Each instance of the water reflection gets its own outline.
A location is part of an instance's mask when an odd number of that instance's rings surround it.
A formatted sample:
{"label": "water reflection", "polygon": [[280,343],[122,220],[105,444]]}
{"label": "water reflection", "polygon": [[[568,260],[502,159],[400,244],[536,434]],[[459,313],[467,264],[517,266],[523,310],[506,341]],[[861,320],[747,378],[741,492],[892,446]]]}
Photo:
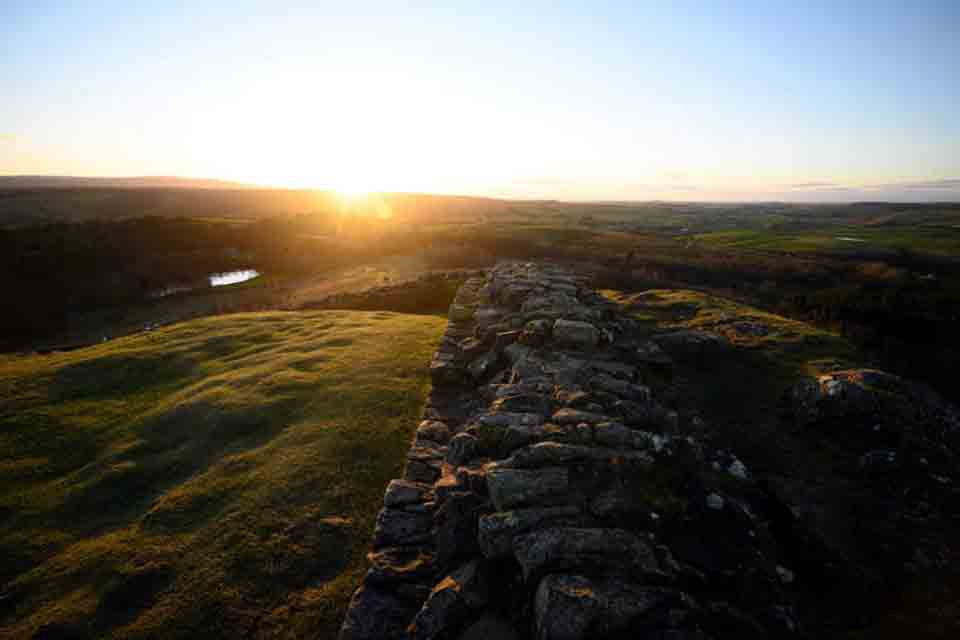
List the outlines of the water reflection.
{"label": "water reflection", "polygon": [[155,298],[164,297],[180,293],[198,290],[208,287],[216,287],[236,284],[248,281],[258,277],[262,274],[256,270],[248,269],[225,272],[214,273],[207,276],[206,281],[202,280],[192,283],[174,283],[153,292],[150,295]]}
{"label": "water reflection", "polygon": [[209,282],[212,287],[222,286],[240,283],[256,278],[261,274],[258,271],[250,269],[219,273],[209,275]]}

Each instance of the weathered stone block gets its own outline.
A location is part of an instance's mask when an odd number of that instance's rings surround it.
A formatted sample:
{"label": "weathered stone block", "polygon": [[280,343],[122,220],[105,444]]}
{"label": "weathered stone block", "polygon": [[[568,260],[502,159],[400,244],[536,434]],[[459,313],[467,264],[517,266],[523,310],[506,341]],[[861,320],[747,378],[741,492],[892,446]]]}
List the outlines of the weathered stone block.
{"label": "weathered stone block", "polygon": [[618,580],[596,580],[577,575],[554,574],[546,577],[541,581],[536,593],[534,607],[537,640],[583,640],[623,631],[638,616],[673,601],[681,600],[676,594],[659,589],[647,589]]}
{"label": "weathered stone block", "polygon": [[630,382],[636,381],[637,372],[635,367],[615,361],[592,361],[589,366],[593,369],[601,373],[612,377]]}
{"label": "weathered stone block", "polygon": [[436,573],[435,555],[427,547],[388,547],[368,554],[367,559],[371,566],[366,577],[367,581],[373,583],[388,583],[418,581],[424,581],[433,579]]}
{"label": "weathered stone block", "polygon": [[437,481],[441,474],[441,465],[432,461],[412,460],[408,460],[404,470],[404,479],[415,482],[428,484],[432,484]]}
{"label": "weathered stone block", "polygon": [[457,477],[454,473],[446,473],[440,477],[434,485],[434,492],[437,502],[443,503],[450,494],[456,491],[462,491],[464,488],[459,481]]}
{"label": "weathered stone block", "polygon": [[439,359],[434,359],[430,367],[431,380],[435,386],[456,386],[463,385],[467,380],[467,375],[463,367],[457,364],[453,360]]}
{"label": "weathered stone block", "polygon": [[445,423],[434,420],[423,420],[418,427],[415,438],[415,446],[426,447],[434,447],[438,445],[446,445],[449,441],[451,435],[449,427]]}
{"label": "weathered stone block", "polygon": [[475,559],[460,568],[445,578],[435,586],[427,600],[410,625],[408,632],[412,640],[434,640],[448,636],[462,627],[469,621],[472,612],[485,606],[489,598],[489,588],[487,572],[483,560]]}
{"label": "weathered stone block", "polygon": [[503,348],[503,354],[512,365],[514,365],[523,360],[530,354],[530,348],[522,344],[517,343],[513,343]]}
{"label": "weathered stone block", "polygon": [[650,388],[645,386],[635,384],[604,374],[599,374],[591,379],[590,384],[594,389],[605,391],[626,400],[641,403],[647,403],[651,400]]}
{"label": "weathered stone block", "polygon": [[479,446],[478,439],[474,436],[468,433],[459,433],[451,439],[446,459],[448,463],[456,466],[464,464],[473,458],[478,454]]}
{"label": "weathered stone block", "polygon": [[481,326],[485,326],[497,323],[503,315],[504,311],[495,307],[483,306],[476,311],[474,315],[474,319],[477,324]]}
{"label": "weathered stone block", "polygon": [[565,495],[569,489],[569,477],[567,468],[547,468],[532,470],[501,468],[494,466],[487,469],[487,481],[489,493],[498,511],[504,511],[515,507],[556,499]]}
{"label": "weathered stone block", "polygon": [[475,308],[466,305],[458,304],[451,304],[449,311],[449,317],[451,321],[458,322],[466,322],[470,321],[474,318]]}
{"label": "weathered stone block", "polygon": [[489,377],[497,369],[497,364],[500,359],[499,355],[494,350],[481,355],[475,359],[468,365],[467,370],[470,376],[474,382],[480,382]]}
{"label": "weathered stone block", "polygon": [[499,468],[508,468],[527,469],[551,465],[563,465],[579,461],[589,461],[602,464],[612,465],[624,462],[647,464],[652,463],[653,459],[646,452],[629,450],[627,451],[615,449],[553,442],[547,441],[528,446],[517,450],[506,460],[497,464]]}
{"label": "weathered stone block", "polygon": [[387,507],[399,507],[410,504],[425,502],[432,498],[432,491],[430,485],[401,479],[395,479],[390,482],[385,492],[384,503]]}
{"label": "weathered stone block", "polygon": [[552,417],[552,421],[561,424],[577,424],[581,423],[594,424],[610,421],[610,417],[605,415],[580,410],[566,407],[555,412]]}
{"label": "weathered stone block", "polygon": [[338,636],[338,640],[380,640],[403,637],[407,625],[417,609],[394,593],[381,587],[369,586],[364,585],[356,591],[349,606],[347,614]]}
{"label": "weathered stone block", "polygon": [[553,339],[561,345],[577,349],[592,349],[599,343],[599,332],[593,324],[586,322],[560,319],[555,321],[552,331]]}
{"label": "weathered stone block", "polygon": [[594,426],[594,439],[599,444],[610,447],[634,447],[634,432],[630,429],[622,424],[614,422],[604,422]]}
{"label": "weathered stone block", "polygon": [[403,510],[391,508],[385,508],[379,512],[376,524],[373,543],[374,548],[393,546],[413,545],[425,543],[429,540],[433,519],[429,513],[414,513]]}
{"label": "weathered stone block", "polygon": [[566,523],[573,523],[580,514],[580,510],[575,505],[562,505],[554,507],[539,507],[494,513],[480,518],[478,525],[478,539],[484,555],[489,558],[498,558],[510,556],[513,551],[513,541],[516,536],[541,526]]}
{"label": "weathered stone block", "polygon": [[489,511],[489,503],[482,497],[469,491],[454,491],[449,494],[434,516],[434,541],[441,561],[446,562],[455,557],[479,552],[479,544],[477,540],[477,528],[478,518],[484,513]]}
{"label": "weathered stone block", "polygon": [[536,347],[544,345],[550,338],[552,330],[552,323],[546,319],[535,319],[527,322],[524,327],[522,339],[525,344]]}
{"label": "weathered stone block", "polygon": [[509,346],[517,342],[522,334],[522,332],[518,330],[511,330],[507,331],[502,331],[497,333],[494,340],[493,349],[499,353],[506,349]]}
{"label": "weathered stone block", "polygon": [[537,413],[494,412],[482,415],[477,418],[477,423],[483,426],[507,428],[513,426],[534,426],[543,424],[544,420],[543,416]]}
{"label": "weathered stone block", "polygon": [[492,407],[495,411],[529,413],[543,413],[547,411],[549,404],[548,398],[541,394],[535,393],[520,393],[495,400]]}
{"label": "weathered stone block", "polygon": [[656,558],[650,547],[630,532],[620,529],[559,527],[540,530],[515,537],[513,550],[527,580],[544,572],[554,572],[575,570],[588,572],[623,573],[637,577],[659,570]]}
{"label": "weathered stone block", "polygon": [[470,337],[463,340],[459,343],[460,352],[464,354],[467,357],[476,357],[482,354],[488,347],[487,342],[475,337]]}

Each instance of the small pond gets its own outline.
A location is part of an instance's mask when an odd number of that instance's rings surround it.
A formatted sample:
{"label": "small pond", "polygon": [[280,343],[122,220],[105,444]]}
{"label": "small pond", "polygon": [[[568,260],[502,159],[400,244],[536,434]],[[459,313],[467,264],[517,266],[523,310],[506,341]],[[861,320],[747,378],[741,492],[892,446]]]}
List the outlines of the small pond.
{"label": "small pond", "polygon": [[261,274],[257,271],[252,269],[246,269],[227,272],[211,274],[208,278],[211,287],[223,286],[245,282],[255,278]]}
{"label": "small pond", "polygon": [[262,275],[256,270],[248,269],[214,273],[207,276],[205,280],[201,280],[194,283],[183,283],[173,284],[153,292],[150,297],[159,298],[185,292],[203,289],[211,287],[218,287],[236,284],[248,281],[256,278]]}

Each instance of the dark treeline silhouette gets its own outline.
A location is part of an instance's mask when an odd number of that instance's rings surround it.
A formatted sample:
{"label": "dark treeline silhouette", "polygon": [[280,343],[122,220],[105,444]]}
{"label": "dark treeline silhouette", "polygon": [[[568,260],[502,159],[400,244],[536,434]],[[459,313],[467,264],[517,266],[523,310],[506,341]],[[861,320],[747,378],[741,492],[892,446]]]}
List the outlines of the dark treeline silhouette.
{"label": "dark treeline silhouette", "polygon": [[610,260],[603,278],[604,286],[634,291],[659,287],[691,287],[737,298],[785,316],[807,321],[840,332],[868,354],[878,367],[912,378],[923,380],[946,395],[960,401],[960,393],[953,382],[960,367],[960,335],[954,330],[960,317],[960,267],[956,260],[902,252],[887,262],[859,262],[848,259],[792,259],[784,256],[736,255],[716,252],[684,257],[685,263],[677,263],[674,256],[640,255],[634,254],[631,269],[624,269],[619,260]]}
{"label": "dark treeline silhouette", "polygon": [[[62,334],[72,314],[144,301],[164,286],[202,281],[209,273],[251,267],[278,279],[310,274],[387,255],[408,254],[426,249],[433,268],[455,269],[487,266],[498,258],[545,259],[591,264],[598,276],[597,286],[632,291],[662,287],[696,288],[739,299],[781,314],[836,329],[865,349],[880,367],[928,382],[950,397],[960,398],[960,393],[949,383],[960,366],[960,334],[953,330],[960,315],[960,260],[911,250],[850,252],[834,255],[712,248],[652,230],[627,233],[565,225],[519,225],[504,206],[533,206],[468,198],[445,199],[429,196],[390,196],[386,218],[382,202],[362,203],[347,215],[327,202],[308,211],[302,192],[288,196],[301,212],[232,223],[223,219],[158,217],[0,228],[0,282],[8,304],[0,322],[0,348],[13,349]],[[116,197],[155,203],[173,195],[133,192]],[[940,212],[926,207],[908,213],[933,220]],[[475,224],[427,224],[450,218],[472,220]],[[204,194],[205,202],[240,196]],[[180,194],[176,198],[200,197]]]}
{"label": "dark treeline silhouette", "polygon": [[[0,282],[6,303],[0,322],[0,349],[20,348],[34,340],[51,338],[65,331],[72,314],[145,301],[168,286],[202,286],[209,274],[237,269],[254,268],[273,276],[289,277],[325,269],[364,255],[366,247],[344,247],[323,238],[336,230],[337,220],[328,216],[302,216],[291,218],[272,218],[241,224],[230,224],[199,219],[147,217],[111,222],[101,221],[0,229]],[[369,227],[353,220],[349,228],[354,237],[370,231]]]}
{"label": "dark treeline silhouette", "polygon": [[[0,283],[9,307],[0,317],[0,350],[28,348],[37,341],[53,339],[64,332],[74,314],[144,302],[166,287],[203,287],[209,274],[253,267],[275,282],[307,275],[317,275],[338,267],[390,255],[414,253],[426,244],[425,236],[418,225],[399,222],[393,217],[383,217],[383,208],[359,203],[348,210],[324,208],[311,212],[243,220],[149,216],[122,219],[96,219],[83,222],[0,227]],[[131,191],[128,197],[145,197],[141,191]]]}

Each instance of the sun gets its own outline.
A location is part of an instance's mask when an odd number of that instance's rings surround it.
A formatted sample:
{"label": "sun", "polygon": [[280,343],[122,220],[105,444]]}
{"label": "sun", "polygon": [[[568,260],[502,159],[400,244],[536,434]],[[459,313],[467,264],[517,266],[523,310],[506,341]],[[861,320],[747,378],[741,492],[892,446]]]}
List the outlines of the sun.
{"label": "sun", "polygon": [[341,201],[348,202],[354,202],[365,199],[374,194],[377,190],[375,186],[369,178],[359,172],[344,172],[340,175],[333,176],[331,183],[332,189]]}
{"label": "sun", "polygon": [[393,219],[393,210],[384,193],[360,181],[349,181],[347,182],[339,182],[332,190],[338,201],[341,216],[346,215],[371,215],[383,221]]}
{"label": "sun", "polygon": [[361,198],[369,194],[371,191],[364,187],[358,187],[349,186],[345,187],[336,187],[335,190],[338,196],[349,200]]}
{"label": "sun", "polygon": [[337,186],[332,189],[334,195],[339,203],[340,207],[343,212],[352,212],[363,207],[371,198],[375,192],[363,186]]}
{"label": "sun", "polygon": [[344,200],[351,201],[362,199],[372,194],[376,190],[368,184],[360,180],[348,180],[346,181],[338,180],[333,189],[337,196]]}

